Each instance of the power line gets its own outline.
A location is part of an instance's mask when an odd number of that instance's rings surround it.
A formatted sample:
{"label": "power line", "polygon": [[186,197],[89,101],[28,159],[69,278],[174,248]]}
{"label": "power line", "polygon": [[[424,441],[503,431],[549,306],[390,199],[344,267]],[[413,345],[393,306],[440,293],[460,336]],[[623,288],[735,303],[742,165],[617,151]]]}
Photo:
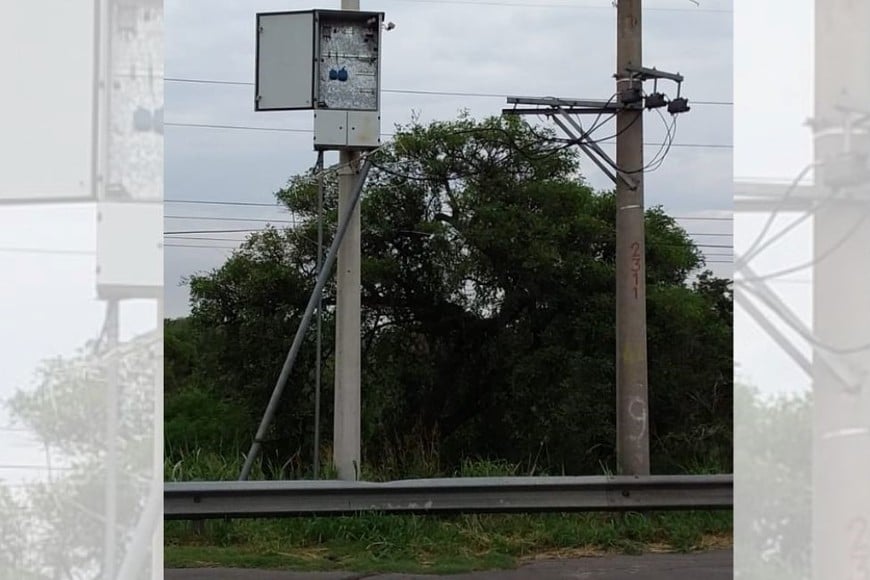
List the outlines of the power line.
{"label": "power line", "polygon": [[0,464],[0,470],[44,470],[73,471],[75,468],[65,467],[58,467],[54,466],[50,467],[45,465],[36,465],[14,464]]}
{"label": "power line", "polygon": [[[468,92],[464,91],[417,89],[382,89],[381,93],[434,96],[450,96],[476,98],[490,98],[505,99],[512,95],[505,93]],[[164,81],[178,83],[237,86],[253,87],[256,83],[248,81],[232,81],[209,79],[201,79],[177,77],[164,77]],[[691,105],[720,106],[733,106],[733,101],[693,100]]]}
{"label": "power line", "polygon": [[752,278],[742,278],[741,281],[746,282],[753,282],[765,281],[805,270],[812,268],[832,255],[846,243],[870,217],[867,213],[860,216],[850,229],[833,245],[817,255],[810,261],[789,267],[773,272],[765,273]]}
{"label": "power line", "polygon": [[[257,233],[267,230],[257,229],[242,229],[240,230],[202,230],[196,231],[192,230],[186,231],[164,232],[164,236],[185,236],[171,239],[188,240],[197,240],[224,241],[228,242],[233,241],[245,241],[231,238],[197,237],[191,237],[205,233]],[[722,248],[733,249],[733,244],[699,244],[695,243],[691,245],[701,248]],[[660,244],[669,247],[683,247],[683,244]]]}
{"label": "power line", "polygon": [[180,78],[178,77],[163,77],[165,82],[187,83],[194,84],[206,84],[223,85],[246,86],[254,86],[255,82],[235,81],[204,79]]}
{"label": "power line", "polygon": [[[313,134],[313,129],[293,128],[269,127],[245,125],[212,124],[202,123],[165,122],[165,126],[178,127],[230,130],[300,133]],[[669,146],[676,148],[682,148],[727,149],[734,149],[732,144],[674,143]],[[650,147],[661,147],[662,143],[652,143],[648,142],[643,145]],[[610,145],[615,146],[615,143],[609,142],[602,142],[601,145]],[[383,133],[384,136],[391,137],[396,135],[393,133]]]}
{"label": "power line", "polygon": [[205,241],[234,242],[238,242],[241,243],[247,240],[242,239],[210,237],[198,236],[177,236],[168,238],[170,240],[182,240]]}
{"label": "power line", "polygon": [[[192,204],[230,206],[243,206],[262,207],[277,208],[286,211],[284,207],[276,204],[268,203],[237,201],[219,201],[203,200],[181,199],[166,199],[163,203],[184,204]],[[733,217],[714,217],[692,216],[671,216],[676,220],[711,221],[732,221]],[[734,233],[689,233],[686,235],[695,236],[726,236],[731,237]]]}
{"label": "power line", "polygon": [[[251,218],[212,217],[204,216],[166,216],[166,219],[177,219],[211,221],[252,222],[258,222],[270,224],[275,223],[296,224],[297,222],[293,220],[275,220]],[[265,231],[265,228],[251,228],[247,229],[197,230],[172,231],[164,232],[165,235],[192,234],[211,233],[240,233]],[[710,221],[732,221],[733,218],[715,217],[678,217],[676,216],[672,219],[679,220]],[[733,237],[733,233],[724,233],[718,232],[710,233],[692,232],[685,235],[701,237],[705,236],[714,237]],[[65,252],[62,250],[44,250],[50,252]],[[233,204],[231,202],[221,202],[227,205]],[[25,252],[28,249],[20,249]],[[94,252],[88,252],[90,256]],[[5,250],[0,247],[0,251]]]}
{"label": "power line", "polygon": [[[242,229],[238,230],[193,230],[164,232],[164,236],[194,236],[202,234],[217,233],[257,233],[266,230],[258,229]],[[196,240],[211,241],[240,242],[245,241],[223,238],[210,238],[206,237],[202,238],[192,237],[176,237],[168,239],[175,240]],[[733,244],[703,244],[693,243],[692,245],[697,248],[726,249],[733,249]],[[660,244],[666,247],[685,247],[681,244]],[[164,246],[168,246],[171,244],[165,243]]]}
{"label": "power line", "polygon": [[165,243],[163,247],[187,248],[192,249],[205,249],[222,250],[220,249],[229,250],[235,250],[239,248],[236,246],[231,246],[205,245],[181,244],[169,243]]}
{"label": "power line", "polygon": [[733,249],[733,245],[728,245],[706,244],[692,244],[696,247],[701,248],[720,248]]}
{"label": "power line", "polygon": [[700,221],[733,221],[733,217],[707,217],[685,216],[671,216],[676,220],[680,220],[691,221],[695,220]]}
{"label": "power line", "polygon": [[243,218],[221,217],[197,216],[165,216],[164,219],[194,220],[209,221],[220,221],[243,222],[272,223],[277,223],[296,224],[295,220],[270,219],[258,218]]}
{"label": "power line", "polygon": [[[403,0],[409,3],[434,4],[447,4],[475,6],[517,7],[530,8],[564,9],[583,10],[614,10],[613,6],[585,4],[564,4],[513,2],[506,2],[490,0],[473,1],[469,0]],[[732,14],[733,10],[724,9],[664,7],[644,7],[643,11],[662,12],[685,12],[719,14]]]}
{"label": "power line", "polygon": [[280,206],[277,202],[273,203],[246,202],[236,201],[220,201],[198,200],[165,199],[163,203],[184,204],[222,205],[231,206],[242,206],[263,207],[278,208],[276,209],[287,210],[282,206]]}
{"label": "power line", "polygon": [[163,125],[174,127],[203,128],[215,129],[236,130],[264,131],[269,132],[313,133],[312,129],[281,128],[273,127],[250,126],[196,123],[166,122]]}
{"label": "power line", "polygon": [[172,231],[164,232],[164,235],[204,234],[217,233],[250,233],[266,231],[266,230],[262,228],[256,229],[239,229],[217,230],[212,229],[206,230],[192,230]]}
{"label": "power line", "polygon": [[11,247],[0,247],[0,253],[40,254],[53,255],[87,256],[95,256],[97,252],[86,250],[74,250],[54,248],[31,248],[23,247],[19,248]]}
{"label": "power line", "polygon": [[[786,204],[787,200],[791,195],[800,185],[806,175],[816,167],[815,162],[806,166],[791,183],[784,193],[779,204],[769,216],[761,231],[749,248],[738,261],[739,264],[746,264],[756,255],[770,245],[783,234],[781,232],[771,241],[766,244],[762,244],[766,235],[777,218],[781,208]],[[792,224],[793,225],[800,223],[800,219]],[[787,227],[784,231],[788,231]]]}
{"label": "power line", "polygon": [[[260,228],[253,228],[249,229],[225,229],[217,230],[213,229],[203,230],[193,230],[171,231],[164,232],[164,236],[175,236],[219,233],[223,234],[252,233],[267,231],[266,229]],[[692,237],[733,237],[733,234],[723,233],[688,233],[685,235]],[[727,247],[732,248],[733,244]],[[243,222],[248,220],[239,220]]]}
{"label": "power line", "polygon": [[[190,249],[201,249],[224,250],[238,250],[239,246],[208,244],[198,245],[194,244],[174,243],[165,243],[163,247],[168,247]],[[728,259],[724,260],[711,260],[706,258],[710,257],[715,258],[727,258],[731,255],[719,254],[704,254],[704,264],[734,264],[733,260]],[[183,240],[190,238],[179,238]]]}

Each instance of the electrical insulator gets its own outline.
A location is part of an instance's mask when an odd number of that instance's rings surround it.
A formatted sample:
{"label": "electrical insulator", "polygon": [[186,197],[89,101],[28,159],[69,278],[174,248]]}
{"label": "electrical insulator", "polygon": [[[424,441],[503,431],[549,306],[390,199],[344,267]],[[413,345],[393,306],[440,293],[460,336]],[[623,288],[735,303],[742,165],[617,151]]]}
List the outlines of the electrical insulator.
{"label": "electrical insulator", "polygon": [[688,105],[688,99],[684,98],[676,98],[671,101],[668,105],[668,112],[673,115],[689,112],[690,108]]}
{"label": "electrical insulator", "polygon": [[645,103],[646,109],[654,109],[661,108],[667,106],[667,100],[664,94],[660,93],[653,93],[646,97]]}

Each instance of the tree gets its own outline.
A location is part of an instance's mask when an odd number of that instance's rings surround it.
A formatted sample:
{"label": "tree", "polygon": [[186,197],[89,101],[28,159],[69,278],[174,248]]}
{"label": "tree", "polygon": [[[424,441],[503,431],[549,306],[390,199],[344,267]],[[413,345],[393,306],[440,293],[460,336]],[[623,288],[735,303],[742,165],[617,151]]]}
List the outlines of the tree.
{"label": "tree", "polygon": [[[50,448],[56,459],[62,458],[64,467],[44,482],[34,482],[15,497],[0,490],[0,513],[5,521],[0,526],[0,542],[4,547],[0,560],[0,578],[75,578],[100,576],[103,554],[107,462],[106,458],[107,368],[111,361],[117,362],[119,374],[118,484],[117,489],[118,504],[115,534],[118,566],[126,554],[125,545],[133,530],[140,524],[143,506],[140,501],[152,485],[155,364],[162,364],[157,334],[152,332],[108,351],[90,343],[76,356],[45,361],[38,372],[38,384],[34,389],[20,390],[7,402],[12,418]],[[149,566],[144,566],[134,578],[150,578]]]}
{"label": "tree", "polygon": [[[736,494],[742,502],[735,516],[735,528],[742,532],[735,536],[736,550],[743,554],[755,556],[740,558],[736,563],[736,572],[740,577],[779,580],[793,579],[802,580],[812,577],[812,479],[813,399],[811,394],[765,398],[754,388],[738,384],[735,389],[737,398],[734,405],[741,416],[735,434],[735,468],[741,476],[736,483]],[[775,489],[776,493],[762,494],[757,491]]]}
{"label": "tree", "polygon": [[[408,448],[408,438],[437,442],[440,459],[450,466],[473,454],[498,457],[573,473],[596,471],[614,455],[614,310],[615,200],[612,192],[595,192],[581,179],[577,153],[517,119],[491,118],[479,122],[464,116],[455,121],[400,127],[394,140],[377,153],[363,197],[363,318],[364,452],[367,462],[408,467],[394,451]],[[216,399],[230,401],[247,412],[248,433],[252,432],[268,399],[313,284],[316,260],[316,187],[311,173],[295,177],[276,196],[298,217],[300,227],[254,234],[220,269],[191,277],[192,323],[209,346],[208,365],[197,368],[196,376],[206,378]],[[702,256],[684,231],[658,207],[647,212],[647,259],[650,308],[650,367],[654,440],[658,454],[709,455],[711,448],[727,444],[730,457],[730,421],[719,414],[730,407],[730,319],[722,309],[729,300],[726,283],[705,275],[693,287],[686,280],[703,265]],[[271,433],[271,453],[306,461],[310,446],[313,404],[313,340],[306,341]],[[689,449],[684,421],[687,414],[717,433]],[[326,354],[331,352],[334,285],[326,286]],[[332,369],[324,374],[326,429],[330,427]],[[335,195],[327,197],[328,227],[334,231],[337,211]],[[334,191],[334,174],[326,184]]]}

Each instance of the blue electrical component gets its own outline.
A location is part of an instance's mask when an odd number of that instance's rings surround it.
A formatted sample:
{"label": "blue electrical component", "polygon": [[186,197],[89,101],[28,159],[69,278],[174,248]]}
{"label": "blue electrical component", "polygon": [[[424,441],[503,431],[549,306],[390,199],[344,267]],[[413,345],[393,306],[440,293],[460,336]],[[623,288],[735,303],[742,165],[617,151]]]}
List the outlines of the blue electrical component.
{"label": "blue electrical component", "polygon": [[343,82],[347,81],[349,76],[348,73],[344,67],[342,67],[342,68],[338,73],[338,81]]}
{"label": "blue electrical component", "polygon": [[136,131],[143,132],[150,131],[152,127],[152,117],[149,111],[141,107],[139,107],[135,112],[133,117],[134,127]]}
{"label": "blue electrical component", "polygon": [[339,76],[338,70],[332,69],[329,72],[329,79],[332,80],[338,80]]}

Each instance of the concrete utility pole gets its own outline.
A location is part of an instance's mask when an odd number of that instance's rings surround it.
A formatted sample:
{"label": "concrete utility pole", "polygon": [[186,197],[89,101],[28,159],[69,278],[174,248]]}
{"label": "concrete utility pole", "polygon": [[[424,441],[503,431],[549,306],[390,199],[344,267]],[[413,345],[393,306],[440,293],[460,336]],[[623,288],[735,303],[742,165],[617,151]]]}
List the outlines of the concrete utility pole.
{"label": "concrete utility pole", "polygon": [[[865,350],[848,354],[822,352],[817,347],[814,358],[813,536],[813,578],[870,578],[870,470],[866,461],[870,454],[870,385],[866,379],[870,366],[870,351]],[[866,267],[870,242],[870,221],[859,221],[867,216],[870,188],[855,167],[844,172],[856,178],[856,186],[842,192],[834,202],[821,204],[814,217],[814,258],[813,326],[818,343],[836,348],[847,348],[867,343],[870,324],[870,270]],[[847,0],[815,0],[815,161],[824,164],[851,154],[870,152],[869,127],[849,127],[846,110],[870,112],[870,38],[865,31],[870,14],[870,3]],[[842,383],[822,355],[826,355],[851,370],[854,378],[851,385]],[[816,175],[816,182],[829,183],[833,170],[823,164]],[[827,191],[819,190],[819,197],[831,195]]]}
{"label": "concrete utility pole", "polygon": [[[340,246],[337,261],[336,348],[334,409],[333,460],[340,480],[359,480],[361,417],[361,236],[360,205],[357,205],[344,239]],[[340,215],[345,215],[359,168],[359,152],[342,150],[340,154],[339,199],[338,210]],[[360,0],[341,0],[341,10],[360,10]]]}
{"label": "concrete utility pole", "polygon": [[[650,470],[649,452],[645,264],[645,237],[643,179],[644,155],[643,146],[643,102],[636,108],[623,108],[617,114],[617,167],[635,183],[630,185],[621,177],[616,184],[616,338],[617,446],[618,473],[625,475],[648,475]],[[629,90],[642,90],[642,82],[626,71],[627,67],[642,67],[642,0],[619,0],[617,7],[617,95]]]}
{"label": "concrete utility pole", "polygon": [[106,446],[106,472],[104,549],[103,578],[114,580],[117,563],[118,532],[117,527],[118,495],[118,473],[119,453],[118,449],[119,427],[119,399],[120,365],[117,349],[119,342],[119,317],[120,301],[112,299],[108,301],[105,325],[107,361],[106,376]]}
{"label": "concrete utility pole", "polygon": [[[159,482],[164,481],[164,390],[164,361],[163,348],[154,363],[155,378],[154,405],[153,463],[152,486],[157,486]],[[163,558],[164,536],[162,523],[158,519],[154,524],[154,529],[152,539],[152,571],[151,576],[152,580],[163,579]],[[156,318],[158,339],[161,347],[164,343],[164,333],[165,315],[164,298],[157,298],[157,314]]]}

